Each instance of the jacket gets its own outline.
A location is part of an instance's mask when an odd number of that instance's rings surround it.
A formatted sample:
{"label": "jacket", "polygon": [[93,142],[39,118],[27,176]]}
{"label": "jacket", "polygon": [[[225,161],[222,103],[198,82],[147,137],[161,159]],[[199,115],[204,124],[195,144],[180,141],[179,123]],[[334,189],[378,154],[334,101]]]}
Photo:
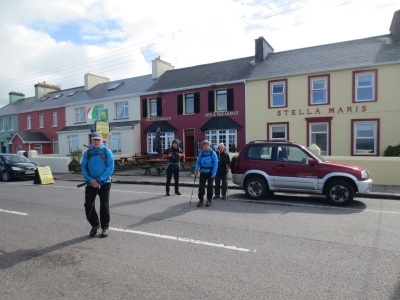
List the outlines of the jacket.
{"label": "jacket", "polygon": [[[164,151],[162,155],[163,158],[167,158],[167,169],[172,170],[174,170],[179,169],[180,163],[180,158],[179,154],[183,154],[181,149],[179,147],[175,148],[176,147],[171,147],[164,150]],[[181,156],[184,157],[184,156],[185,155]],[[170,155],[171,153],[171,157]]]}
{"label": "jacket", "polygon": [[225,151],[222,152],[218,151],[217,150],[218,164],[218,173],[222,174],[227,172],[227,170],[230,165],[230,159],[229,154]]}
{"label": "jacket", "polygon": [[[97,149],[92,146],[90,146],[89,150],[85,152],[81,164],[82,174],[89,187],[91,180],[96,179],[101,186],[107,183],[111,183],[111,175],[114,171],[114,158],[113,154],[111,150],[107,148],[106,156],[102,158],[104,155],[104,150],[105,146],[103,144]],[[91,154],[90,159],[88,153],[90,150]]]}
{"label": "jacket", "polygon": [[205,150],[201,151],[197,159],[195,169],[197,173],[201,166],[201,172],[204,173],[208,173],[212,172],[212,177],[215,177],[217,172],[218,166],[218,158],[215,151],[211,150]]}

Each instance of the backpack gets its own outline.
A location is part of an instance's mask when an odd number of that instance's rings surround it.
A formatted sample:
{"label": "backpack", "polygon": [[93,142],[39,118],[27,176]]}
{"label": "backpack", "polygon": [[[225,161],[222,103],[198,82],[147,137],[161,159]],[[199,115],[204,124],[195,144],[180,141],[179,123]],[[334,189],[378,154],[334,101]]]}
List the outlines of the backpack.
{"label": "backpack", "polygon": [[[210,149],[208,154],[204,154],[204,150],[200,152],[199,158],[200,160],[200,167],[206,169],[212,169],[212,167],[202,167],[201,164],[201,158],[204,157],[211,156],[213,165],[214,163],[212,152],[213,150]],[[206,151],[208,152],[207,149]]]}
{"label": "backpack", "polygon": [[89,149],[86,151],[88,154],[88,163],[89,161],[93,155],[99,155],[100,157],[103,161],[104,162],[106,162],[107,156],[107,152],[108,152],[106,147],[103,148],[103,153],[101,154],[96,154],[98,153],[94,154],[92,153],[91,149]]}

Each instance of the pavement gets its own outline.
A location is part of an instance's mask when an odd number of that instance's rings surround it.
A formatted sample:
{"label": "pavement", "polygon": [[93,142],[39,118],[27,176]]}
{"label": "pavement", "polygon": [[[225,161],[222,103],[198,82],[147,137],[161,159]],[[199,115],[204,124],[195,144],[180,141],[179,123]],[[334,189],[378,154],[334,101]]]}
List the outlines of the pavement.
{"label": "pavement", "polygon": [[[139,167],[137,168],[126,168],[125,170],[117,169],[113,172],[112,179],[112,183],[129,184],[156,185],[165,185],[166,181],[166,177],[165,173],[158,175],[145,175],[145,171]],[[373,184],[371,192],[367,194],[356,194],[356,198],[368,198],[391,199],[400,200],[400,185],[375,185]],[[193,187],[193,185],[198,188],[198,178],[194,182],[194,175],[191,174],[190,169],[186,168],[186,170],[180,170],[180,186]],[[53,173],[54,180],[76,181],[78,183],[84,182],[82,174],[72,172],[70,173]],[[237,185],[233,184],[232,179],[228,179],[228,190],[241,190]],[[173,178],[172,180],[172,188],[173,186]]]}

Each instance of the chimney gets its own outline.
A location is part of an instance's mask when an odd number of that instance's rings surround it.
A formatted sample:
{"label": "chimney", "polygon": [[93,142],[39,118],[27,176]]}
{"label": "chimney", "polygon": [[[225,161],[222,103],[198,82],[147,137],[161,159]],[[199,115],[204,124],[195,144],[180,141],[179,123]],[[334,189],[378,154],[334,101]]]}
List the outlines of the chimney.
{"label": "chimney", "polygon": [[274,50],[264,38],[265,37],[259,37],[259,38],[255,40],[255,60],[256,62],[260,62],[264,61],[267,57],[269,53],[273,53],[275,51]]}
{"label": "chimney", "polygon": [[15,103],[16,102],[20,100],[25,98],[25,95],[22,93],[13,91],[9,93],[9,104]]}
{"label": "chimney", "polygon": [[38,100],[50,93],[56,91],[60,91],[60,87],[56,85],[48,84],[44,81],[42,82],[44,83],[39,83],[34,85],[35,89],[35,100]]}
{"label": "chimney", "polygon": [[400,10],[396,10],[394,14],[391,25],[389,30],[392,35],[393,39],[395,42],[399,42],[400,40]]}
{"label": "chimney", "polygon": [[91,89],[99,84],[108,82],[111,80],[108,78],[104,77],[88,73],[84,75],[84,90],[86,91],[91,90]]}
{"label": "chimney", "polygon": [[164,73],[169,70],[172,70],[176,68],[171,65],[171,64],[160,59],[160,57],[157,57],[156,59],[152,61],[152,79],[156,79],[158,78]]}

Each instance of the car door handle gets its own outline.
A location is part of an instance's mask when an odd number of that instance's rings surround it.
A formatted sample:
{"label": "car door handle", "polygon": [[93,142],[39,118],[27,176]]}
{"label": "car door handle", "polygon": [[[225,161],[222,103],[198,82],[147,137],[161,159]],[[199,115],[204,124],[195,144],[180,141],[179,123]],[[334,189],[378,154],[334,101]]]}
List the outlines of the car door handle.
{"label": "car door handle", "polygon": [[277,167],[279,168],[283,168],[287,166],[284,164],[278,164]]}

